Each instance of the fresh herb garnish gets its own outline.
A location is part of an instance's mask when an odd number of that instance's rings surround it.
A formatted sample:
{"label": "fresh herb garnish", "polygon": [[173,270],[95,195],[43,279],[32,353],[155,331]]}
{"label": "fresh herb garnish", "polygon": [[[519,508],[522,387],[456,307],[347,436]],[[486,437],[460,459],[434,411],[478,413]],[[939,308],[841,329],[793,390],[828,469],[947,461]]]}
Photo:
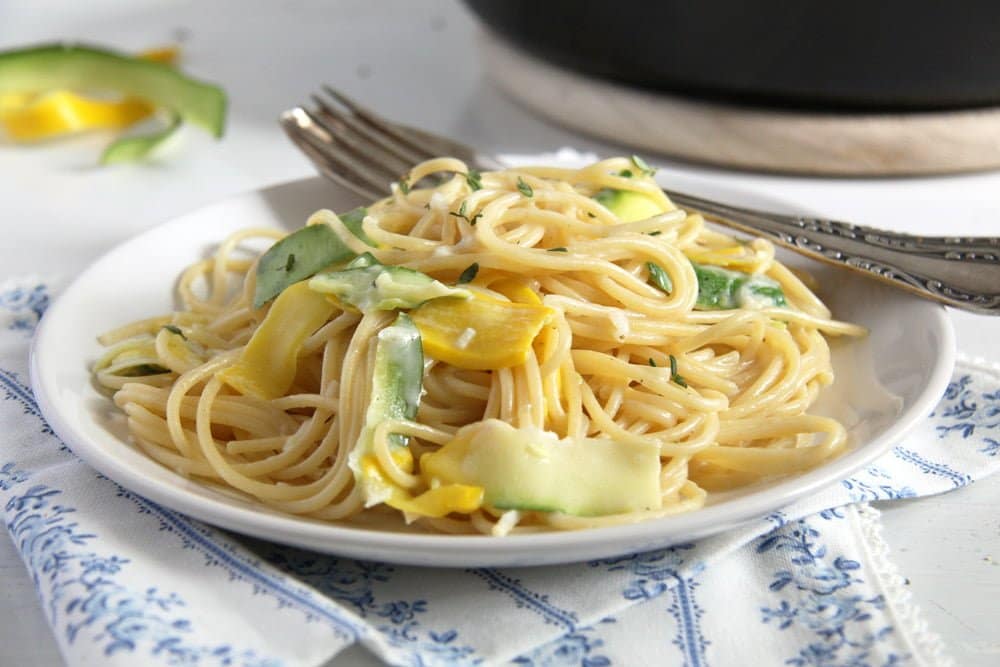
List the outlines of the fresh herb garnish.
{"label": "fresh herb garnish", "polygon": [[657,367],[657,363],[655,361],[651,356],[648,360],[648,364],[652,367]]}
{"label": "fresh herb garnish", "polygon": [[625,169],[618,172],[618,176],[626,178],[632,178],[634,174],[631,170]]}
{"label": "fresh herb garnish", "polygon": [[186,336],[184,334],[180,328],[175,325],[171,324],[166,324],[162,328],[172,333],[181,337],[182,339],[187,340]]}
{"label": "fresh herb garnish", "polygon": [[467,221],[471,226],[475,226],[478,220],[482,215],[482,213],[478,213],[470,219],[467,214],[467,202],[463,200],[458,212],[450,212],[448,214]]}
{"label": "fresh herb garnish", "polygon": [[533,196],[533,189],[520,177],[518,177],[517,184],[517,188],[520,193],[524,196],[529,198]]}
{"label": "fresh herb garnish", "polygon": [[171,370],[158,364],[145,363],[133,366],[120,370],[115,374],[121,377],[139,377],[169,373]]}
{"label": "fresh herb garnish", "polygon": [[474,280],[478,273],[479,269],[479,264],[474,262],[463,271],[458,278],[456,284],[465,284]]}
{"label": "fresh herb garnish", "polygon": [[568,249],[565,247],[555,247],[553,248],[549,248],[548,251],[551,252],[568,252]]}
{"label": "fresh herb garnish", "polygon": [[410,190],[409,179],[409,173],[400,178],[399,183],[399,188],[401,192],[405,195],[409,194]]}
{"label": "fresh herb garnish", "polygon": [[466,176],[466,181],[472,191],[477,191],[482,189],[481,173],[478,171],[470,168]]}
{"label": "fresh herb garnish", "polygon": [[656,230],[654,231],[648,232],[648,235],[653,236],[657,236],[661,234],[663,232],[660,230]]}
{"label": "fresh herb garnish", "polygon": [[287,272],[292,270],[295,264],[295,253],[290,253],[287,258],[285,265],[285,271]]}
{"label": "fresh herb garnish", "polygon": [[637,155],[632,155],[630,159],[643,176],[652,176],[656,173],[656,169],[650,167],[643,158]]}
{"label": "fresh herb garnish", "polygon": [[596,218],[596,215],[593,213],[588,211],[587,214],[589,218]]}
{"label": "fresh herb garnish", "polygon": [[649,274],[649,280],[657,287],[667,294],[672,293],[672,281],[666,271],[654,262],[647,262],[646,267]]}
{"label": "fresh herb garnish", "polygon": [[677,371],[677,361],[674,355],[669,355],[670,367],[671,381],[672,381],[682,387],[686,387],[688,386],[685,380]]}

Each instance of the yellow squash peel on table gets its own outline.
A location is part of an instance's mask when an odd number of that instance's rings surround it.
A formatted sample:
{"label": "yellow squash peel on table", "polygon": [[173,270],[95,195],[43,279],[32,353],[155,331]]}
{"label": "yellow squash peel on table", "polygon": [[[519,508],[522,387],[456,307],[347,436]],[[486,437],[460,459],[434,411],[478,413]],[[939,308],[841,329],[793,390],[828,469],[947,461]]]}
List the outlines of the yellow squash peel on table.
{"label": "yellow squash peel on table", "polygon": [[22,95],[7,95],[0,99],[0,121],[9,137],[18,142],[27,143],[55,138],[84,131],[99,129],[122,129],[150,116],[154,110],[152,106],[140,100],[130,99],[115,101],[93,99],[68,91],[61,90],[44,93],[38,96]]}
{"label": "yellow squash peel on table", "polygon": [[[117,100],[94,99],[68,90],[55,90],[42,93],[11,93],[0,96],[0,123],[10,138],[18,142],[33,142],[55,138],[84,131],[99,129],[123,129],[150,116],[155,110],[154,106],[140,99],[128,98]],[[144,52],[137,57],[150,61],[174,65],[178,55],[176,48],[163,48]]]}

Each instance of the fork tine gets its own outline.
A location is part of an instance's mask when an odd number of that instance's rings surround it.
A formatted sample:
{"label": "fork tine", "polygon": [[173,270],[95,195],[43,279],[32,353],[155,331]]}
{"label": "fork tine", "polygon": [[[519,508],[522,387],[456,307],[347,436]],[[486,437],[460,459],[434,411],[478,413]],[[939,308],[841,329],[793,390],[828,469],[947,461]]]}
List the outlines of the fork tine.
{"label": "fork tine", "polygon": [[325,156],[311,144],[300,136],[293,134],[296,130],[286,128],[286,131],[292,139],[293,143],[311,160],[318,171],[325,177],[355,193],[365,200],[369,201],[380,198],[381,193],[377,193],[365,186],[348,179],[333,168]]}
{"label": "fork tine", "polygon": [[299,107],[283,113],[280,118],[281,124],[289,137],[312,161],[317,168],[326,176],[369,200],[380,199],[387,193],[386,181],[366,173],[359,172],[350,159],[344,159],[343,153],[336,150],[324,128],[316,127],[308,113]]}
{"label": "fork tine", "polygon": [[312,96],[319,109],[309,112],[314,121],[329,133],[331,137],[354,155],[359,160],[374,170],[383,172],[387,181],[397,180],[403,174],[409,171],[420,160],[399,156],[398,152],[394,153],[383,149],[382,143],[372,138],[367,134],[355,130],[351,123],[357,124],[356,120],[346,121],[341,112],[331,109],[320,98]]}
{"label": "fork tine", "polygon": [[399,178],[399,170],[392,168],[381,162],[372,155],[373,149],[372,144],[362,141],[358,141],[356,137],[347,134],[339,127],[315,112],[303,109],[311,123],[321,128],[331,137],[326,143],[326,149],[335,153],[341,162],[352,166],[356,171],[363,172],[365,177],[372,179],[377,183],[384,185]]}
{"label": "fork tine", "polygon": [[414,152],[394,139],[390,135],[375,129],[368,123],[362,121],[352,113],[344,113],[318,95],[310,96],[324,115],[328,116],[334,121],[338,123],[342,130],[351,131],[378,147],[387,161],[391,161],[396,167],[395,171],[400,174],[408,171],[416,164],[426,159],[423,155]]}
{"label": "fork tine", "polygon": [[389,121],[357,103],[346,95],[324,83],[323,90],[359,118],[365,121],[368,126],[385,136],[393,138],[395,142],[404,144],[419,152],[421,156],[420,160],[442,156],[456,157],[468,163],[470,167],[488,170],[502,169],[503,165],[499,161],[477,153],[474,149],[459,142],[415,128]]}
{"label": "fork tine", "polygon": [[383,119],[366,108],[356,103],[345,95],[327,84],[322,84],[322,89],[332,97],[375,130],[391,137],[397,142],[422,156],[419,161],[433,158],[439,156],[438,152],[428,145],[415,141],[412,135],[405,134],[398,129],[396,125]]}

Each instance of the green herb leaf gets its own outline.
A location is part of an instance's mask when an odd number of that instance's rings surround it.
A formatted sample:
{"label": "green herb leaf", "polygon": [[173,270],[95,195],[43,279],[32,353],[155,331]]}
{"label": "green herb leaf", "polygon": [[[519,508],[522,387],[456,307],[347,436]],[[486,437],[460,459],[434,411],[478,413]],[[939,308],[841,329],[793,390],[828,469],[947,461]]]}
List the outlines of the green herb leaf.
{"label": "green herb leaf", "polygon": [[478,263],[472,263],[459,276],[456,284],[465,284],[474,280],[478,273],[479,269]]}
{"label": "green herb leaf", "polygon": [[677,370],[678,368],[677,361],[674,355],[669,355],[671,379],[670,380],[682,387],[686,387],[688,386],[684,378],[678,374]]}
{"label": "green herb leaf", "polygon": [[657,365],[655,361],[651,356],[648,360],[649,365],[652,367],[657,367]]}
{"label": "green herb leaf", "polygon": [[593,213],[588,211],[587,214],[589,218],[596,218],[596,215]]}
{"label": "green herb leaf", "polygon": [[478,171],[470,168],[466,176],[466,181],[472,191],[477,191],[482,189],[481,173]]}
{"label": "green herb leaf", "polygon": [[158,364],[141,364],[121,369],[115,374],[121,377],[139,377],[169,373],[171,370]]}
{"label": "green herb leaf", "polygon": [[654,231],[648,232],[648,235],[653,236],[657,236],[661,234],[663,232],[660,230],[656,230]]}
{"label": "green herb leaf", "polygon": [[405,195],[409,194],[410,190],[410,186],[408,182],[409,178],[409,173],[400,178],[399,183],[399,188],[401,192]]}
{"label": "green herb leaf", "polygon": [[181,337],[182,339],[187,340],[186,336],[184,334],[180,328],[175,325],[169,324],[162,326],[162,328],[172,333]]}
{"label": "green herb leaf", "polygon": [[520,177],[518,177],[517,184],[517,188],[520,193],[524,196],[529,198],[533,196],[533,189]]}
{"label": "green herb leaf", "polygon": [[553,248],[549,248],[548,251],[551,252],[568,252],[568,249],[565,247],[555,247]]}
{"label": "green herb leaf", "polygon": [[631,155],[631,161],[642,174],[648,176],[653,176],[656,172],[656,170],[650,167],[643,158],[637,155]]}
{"label": "green herb leaf", "polygon": [[471,226],[475,226],[479,218],[482,217],[482,213],[478,213],[470,219],[467,214],[467,201],[463,200],[458,212],[449,212],[449,215],[466,220]]}
{"label": "green herb leaf", "polygon": [[666,271],[656,263],[651,262],[647,262],[646,267],[649,274],[649,280],[652,284],[660,289],[667,294],[672,293],[672,281]]}
{"label": "green herb leaf", "polygon": [[626,169],[619,172],[618,171],[618,176],[626,178],[632,178],[634,174],[631,170]]}

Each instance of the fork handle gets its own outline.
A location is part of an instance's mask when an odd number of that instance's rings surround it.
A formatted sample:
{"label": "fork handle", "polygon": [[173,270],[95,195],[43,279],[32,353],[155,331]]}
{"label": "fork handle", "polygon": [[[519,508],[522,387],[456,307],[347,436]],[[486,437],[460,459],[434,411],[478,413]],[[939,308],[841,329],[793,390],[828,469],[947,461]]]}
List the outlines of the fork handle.
{"label": "fork handle", "polygon": [[673,201],[683,207],[699,211],[708,219],[750,234],[766,237],[781,245],[793,248],[818,260],[857,271],[954,307],[982,314],[1000,315],[1000,237],[931,237],[910,235],[818,218],[777,214],[723,204],[678,192],[664,190]]}

